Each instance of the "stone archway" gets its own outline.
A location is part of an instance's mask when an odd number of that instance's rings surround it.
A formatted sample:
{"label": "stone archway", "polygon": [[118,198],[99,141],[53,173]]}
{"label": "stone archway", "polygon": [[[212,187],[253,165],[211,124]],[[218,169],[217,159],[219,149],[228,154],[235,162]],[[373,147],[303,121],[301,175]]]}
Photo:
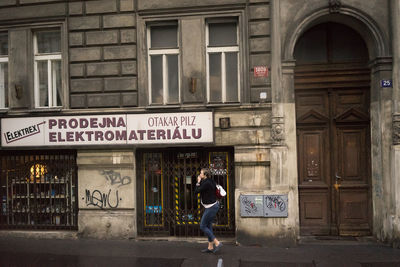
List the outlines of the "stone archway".
{"label": "stone archway", "polygon": [[[279,123],[284,123],[284,140],[289,154],[288,159],[297,158],[297,151],[293,147],[296,143],[295,107],[294,102],[294,73],[295,63],[293,55],[295,46],[299,37],[308,29],[315,25],[329,21],[342,23],[357,31],[363,38],[368,47],[369,53],[371,76],[371,99],[370,103],[371,139],[371,164],[373,213],[373,227],[374,233],[378,238],[382,238],[380,232],[384,232],[383,228],[389,228],[388,221],[385,217],[388,209],[384,206],[385,201],[383,180],[390,176],[390,161],[391,131],[384,132],[380,129],[390,129],[392,123],[391,106],[383,103],[391,103],[391,92],[380,90],[379,81],[385,77],[391,77],[391,69],[392,65],[391,58],[387,57],[389,49],[389,44],[383,32],[372,19],[362,12],[350,7],[343,7],[333,13],[329,7],[311,11],[307,14],[293,20],[283,33],[279,31],[281,20],[279,16],[274,18],[272,50],[277,51],[277,55],[272,55],[272,64],[279,70],[272,77],[273,90],[272,95],[272,127],[274,127],[274,119],[278,118]],[[273,1],[274,14],[280,9],[278,1]],[[292,169],[296,168],[297,173],[297,165],[292,161],[292,167],[288,167],[288,173],[293,174]],[[279,147],[271,149],[271,155],[279,153],[279,149],[284,149]],[[388,164],[388,170],[383,170],[382,163]],[[271,158],[271,166],[275,164]],[[271,172],[273,178],[274,173]]]}

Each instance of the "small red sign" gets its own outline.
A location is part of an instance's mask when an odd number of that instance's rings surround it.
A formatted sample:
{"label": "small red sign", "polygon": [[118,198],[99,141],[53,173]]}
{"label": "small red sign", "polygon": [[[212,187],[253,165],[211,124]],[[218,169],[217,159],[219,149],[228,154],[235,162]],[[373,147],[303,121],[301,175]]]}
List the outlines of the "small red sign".
{"label": "small red sign", "polygon": [[268,67],[264,66],[255,66],[254,69],[254,77],[268,77]]}

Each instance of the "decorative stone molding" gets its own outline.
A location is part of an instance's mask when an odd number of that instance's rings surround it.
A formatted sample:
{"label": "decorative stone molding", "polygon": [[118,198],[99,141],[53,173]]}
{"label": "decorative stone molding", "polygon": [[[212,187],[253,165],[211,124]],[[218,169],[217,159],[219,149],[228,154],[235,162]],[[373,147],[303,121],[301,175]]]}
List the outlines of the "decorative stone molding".
{"label": "decorative stone molding", "polygon": [[272,145],[277,146],[282,146],[284,145],[285,135],[284,121],[284,117],[273,117],[272,120],[272,128],[271,133],[272,141]]}
{"label": "decorative stone molding", "polygon": [[400,114],[394,114],[393,117],[393,144],[396,145],[400,145]]}
{"label": "decorative stone molding", "polygon": [[341,8],[341,4],[342,5],[340,0],[329,0],[329,12],[332,13],[339,13]]}

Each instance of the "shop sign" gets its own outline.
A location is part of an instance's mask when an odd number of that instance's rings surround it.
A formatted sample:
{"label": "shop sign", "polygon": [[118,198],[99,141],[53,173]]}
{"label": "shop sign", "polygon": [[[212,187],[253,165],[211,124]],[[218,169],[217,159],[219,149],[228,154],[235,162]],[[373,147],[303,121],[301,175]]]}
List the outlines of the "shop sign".
{"label": "shop sign", "polygon": [[45,146],[86,145],[98,145],[133,144],[137,145],[148,144],[176,144],[199,143],[213,143],[213,116],[212,112],[188,112],[186,113],[165,113],[143,114],[102,115],[94,116],[70,116],[48,117],[3,118],[1,121],[1,141],[3,147]]}

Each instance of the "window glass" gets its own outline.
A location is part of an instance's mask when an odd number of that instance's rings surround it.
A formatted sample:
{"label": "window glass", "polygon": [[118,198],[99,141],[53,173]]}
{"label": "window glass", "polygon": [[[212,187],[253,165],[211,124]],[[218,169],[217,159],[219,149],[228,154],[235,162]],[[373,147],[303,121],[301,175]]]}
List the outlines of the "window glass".
{"label": "window glass", "polygon": [[151,89],[152,103],[157,104],[163,104],[163,78],[162,59],[162,55],[157,55],[155,56],[151,56]]}
{"label": "window glass", "polygon": [[[52,230],[56,230],[64,229],[68,230],[77,229],[77,219],[78,211],[77,207],[76,158],[76,152],[46,151],[42,151],[39,153],[31,153],[23,151],[19,151],[11,155],[3,153],[0,157],[0,165],[1,169],[6,175],[2,176],[0,180],[0,199],[2,203],[0,214],[0,227],[3,229],[29,229],[36,230],[41,229]],[[86,204],[91,204],[86,199]]]}
{"label": "window glass", "polygon": [[166,26],[152,26],[151,29],[151,48],[174,48],[178,47],[177,36],[177,25],[170,25]]}
{"label": "window glass", "polygon": [[36,41],[34,46],[36,50],[34,58],[35,62],[35,107],[55,107],[63,105],[62,82],[62,69],[61,40],[60,29],[47,29],[34,32],[35,36],[34,41]]}
{"label": "window glass", "polygon": [[222,98],[221,89],[222,86],[221,81],[222,81],[221,76],[221,53],[211,53],[209,56],[209,64],[210,78],[209,76],[210,82],[210,101],[213,102],[221,102]]}
{"label": "window glass", "polygon": [[49,53],[54,53],[61,52],[61,40],[60,31],[58,30],[54,30],[50,31],[40,31],[36,32],[37,42],[37,47],[38,51],[36,51],[40,54]]}
{"label": "window glass", "polygon": [[344,25],[335,23],[329,24],[330,28],[330,33],[333,38],[331,38],[331,43],[330,50],[331,48],[330,57],[330,61],[333,62],[363,61],[366,62],[369,60],[368,50],[364,41],[360,35],[354,30]]}
{"label": "window glass", "polygon": [[310,63],[322,63],[328,61],[327,52],[327,34],[326,30],[325,25],[316,27],[309,31],[303,34],[303,35],[297,43],[295,49],[295,56],[297,64]]}
{"label": "window glass", "polygon": [[323,23],[312,28],[302,35],[296,45],[294,55],[298,65],[304,64],[327,63],[334,63],[354,61],[367,62],[369,58],[367,46],[361,36],[354,30],[344,25],[336,23]]}
{"label": "window glass", "polygon": [[236,23],[216,23],[214,24],[209,24],[209,46],[226,46],[237,45],[237,27]]}
{"label": "window glass", "polygon": [[225,54],[226,60],[226,101],[229,102],[234,102],[238,101],[238,53],[227,53]]}
{"label": "window glass", "polygon": [[38,73],[39,81],[38,79],[39,87],[39,96],[40,106],[48,106],[48,72],[47,61],[38,61],[37,63]]}
{"label": "window glass", "polygon": [[7,56],[8,54],[8,34],[6,33],[0,33],[0,56]]}
{"label": "window glass", "polygon": [[62,106],[62,93],[61,74],[61,61],[59,60],[55,60],[57,61],[52,61],[52,77],[53,87],[52,87],[55,93],[55,96],[52,97],[56,98],[53,100],[54,105],[58,106]]}
{"label": "window glass", "polygon": [[7,107],[8,103],[8,63],[0,63],[0,108],[2,108]]}
{"label": "window glass", "polygon": [[167,55],[167,61],[168,73],[167,77],[168,79],[168,103],[175,103],[179,102],[178,73],[178,55]]}

